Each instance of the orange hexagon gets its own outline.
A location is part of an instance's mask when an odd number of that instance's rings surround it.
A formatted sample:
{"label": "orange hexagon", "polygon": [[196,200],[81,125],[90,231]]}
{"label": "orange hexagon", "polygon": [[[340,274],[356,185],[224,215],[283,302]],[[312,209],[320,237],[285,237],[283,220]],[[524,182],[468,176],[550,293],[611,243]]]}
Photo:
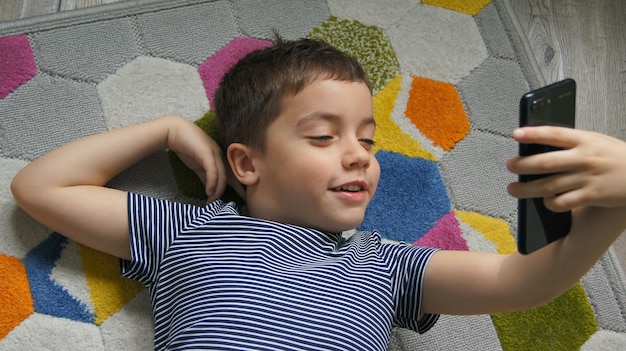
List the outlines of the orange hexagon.
{"label": "orange hexagon", "polygon": [[448,83],[440,82],[424,78],[414,76],[407,106],[406,115],[419,130],[436,145],[447,151],[451,150],[455,145],[467,135],[470,129],[470,125],[467,116],[460,98],[454,86]]}
{"label": "orange hexagon", "polygon": [[30,315],[34,312],[34,307],[25,267],[19,259],[13,257],[0,254],[0,305],[2,308],[0,311],[0,339],[4,337]]}

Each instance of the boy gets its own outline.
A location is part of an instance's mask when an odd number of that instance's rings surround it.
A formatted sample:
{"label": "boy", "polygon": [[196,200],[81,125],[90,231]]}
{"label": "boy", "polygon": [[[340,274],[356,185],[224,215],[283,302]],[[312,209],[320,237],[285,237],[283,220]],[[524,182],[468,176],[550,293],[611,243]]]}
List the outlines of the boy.
{"label": "boy", "polygon": [[[626,164],[626,142],[589,132],[550,127],[522,128],[512,133],[517,142],[550,144],[566,150],[527,158],[513,157],[506,166],[516,174],[559,173],[531,183],[509,185],[509,193],[516,197],[542,197],[549,208],[561,211],[573,208],[573,226],[568,236],[528,256],[446,251],[402,245],[383,245],[377,232],[360,232],[345,240],[340,233],[358,226],[376,189],[381,171],[371,149],[375,130],[371,92],[364,72],[356,61],[321,41],[303,40],[285,42],[278,40],[275,46],[249,54],[226,74],[214,98],[222,148],[191,122],[171,116],[75,141],[47,154],[23,169],[15,178],[11,188],[20,206],[37,220],[76,241],[122,258],[122,274],[143,282],[149,288],[155,319],[155,349],[160,349],[386,350],[391,328],[397,324],[423,333],[434,324],[439,314],[482,314],[527,309],[549,302],[573,285],[596,261],[626,227]],[[103,187],[113,176],[145,157],[166,147],[175,152],[204,182],[209,199],[206,207],[177,204]],[[228,182],[246,200],[249,216],[240,215],[235,206],[218,200]]]}

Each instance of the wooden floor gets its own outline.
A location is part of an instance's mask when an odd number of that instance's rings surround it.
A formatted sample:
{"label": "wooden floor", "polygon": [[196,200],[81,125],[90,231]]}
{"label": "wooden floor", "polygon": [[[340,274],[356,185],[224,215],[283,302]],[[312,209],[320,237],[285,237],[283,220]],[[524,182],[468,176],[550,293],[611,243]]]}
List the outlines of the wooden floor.
{"label": "wooden floor", "polygon": [[[512,6],[523,30],[527,34],[533,51],[546,82],[552,82],[567,77],[574,78],[578,84],[577,128],[605,133],[626,141],[626,0],[511,0]],[[125,0],[0,0],[0,22],[116,2]],[[622,235],[615,246],[622,259],[622,263],[626,272],[626,235]]]}
{"label": "wooden floor", "polygon": [[[511,0],[512,4],[521,26],[529,39],[533,52],[545,79],[549,83],[569,76],[577,81],[577,128],[604,133],[626,141],[626,0]],[[622,266],[626,273],[626,231],[613,246],[620,257]],[[616,162],[626,162],[626,160],[616,160]]]}

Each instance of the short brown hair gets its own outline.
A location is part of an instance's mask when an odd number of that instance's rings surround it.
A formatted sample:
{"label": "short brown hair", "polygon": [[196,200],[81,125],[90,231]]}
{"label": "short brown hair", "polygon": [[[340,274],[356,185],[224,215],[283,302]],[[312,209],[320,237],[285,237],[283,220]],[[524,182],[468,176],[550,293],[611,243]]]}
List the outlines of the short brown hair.
{"label": "short brown hair", "polygon": [[241,143],[264,151],[266,130],[274,119],[280,114],[283,100],[286,96],[294,96],[317,79],[331,79],[344,81],[363,82],[371,88],[364,71],[358,61],[322,40],[306,39],[287,41],[277,37],[273,46],[251,52],[234,65],[224,76],[215,94],[214,102],[220,141],[224,151],[231,143]]}

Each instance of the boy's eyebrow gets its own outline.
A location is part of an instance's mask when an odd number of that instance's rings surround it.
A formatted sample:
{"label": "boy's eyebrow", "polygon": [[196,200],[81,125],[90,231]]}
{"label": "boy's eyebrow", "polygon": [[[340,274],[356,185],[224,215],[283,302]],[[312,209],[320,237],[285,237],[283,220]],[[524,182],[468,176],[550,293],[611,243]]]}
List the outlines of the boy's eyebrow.
{"label": "boy's eyebrow", "polygon": [[[341,120],[341,116],[335,114],[317,111],[310,114],[304,117],[297,122],[298,127],[299,126],[306,123],[318,120],[325,120],[331,122],[337,122]],[[376,120],[372,117],[367,117],[360,123],[363,125],[371,125],[376,126]]]}

